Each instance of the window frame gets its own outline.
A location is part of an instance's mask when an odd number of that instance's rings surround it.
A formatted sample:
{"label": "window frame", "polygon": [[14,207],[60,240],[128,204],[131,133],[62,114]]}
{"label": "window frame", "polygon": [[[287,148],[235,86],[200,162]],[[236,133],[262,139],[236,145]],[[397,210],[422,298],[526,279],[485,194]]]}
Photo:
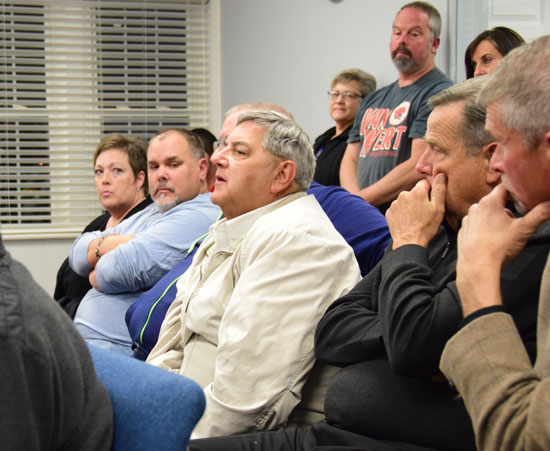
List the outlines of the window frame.
{"label": "window frame", "polygon": [[[2,18],[5,30],[0,30],[0,62],[4,65],[1,83],[7,84],[10,51],[6,43],[6,11],[29,9],[42,7],[44,12],[43,26],[22,26],[23,34],[42,29],[44,34],[44,49],[34,49],[34,54],[44,53],[43,102],[33,100],[31,88],[35,90],[41,74],[26,75],[16,80],[15,86],[30,87],[24,97],[28,103],[5,98],[2,107],[6,122],[23,118],[28,121],[47,120],[48,153],[32,160],[40,165],[48,186],[50,221],[36,224],[31,222],[6,223],[10,217],[0,211],[3,239],[67,238],[76,236],[91,220],[102,212],[95,190],[92,157],[95,147],[102,137],[113,132],[135,134],[148,139],[165,126],[210,127],[210,42],[208,0],[123,1],[101,0],[19,0],[3,3]],[[0,154],[0,168],[4,173],[2,180],[9,190],[19,189],[20,200],[23,192],[20,186],[5,181],[10,162],[9,135],[26,140],[24,126],[11,131],[4,125],[5,132]],[[37,191],[28,203],[44,204],[44,193]],[[101,24],[107,24],[116,31],[106,40]],[[6,205],[6,193],[1,190],[0,205]],[[20,146],[16,150],[20,156],[30,150]],[[20,171],[23,178],[32,179],[30,175]]]}

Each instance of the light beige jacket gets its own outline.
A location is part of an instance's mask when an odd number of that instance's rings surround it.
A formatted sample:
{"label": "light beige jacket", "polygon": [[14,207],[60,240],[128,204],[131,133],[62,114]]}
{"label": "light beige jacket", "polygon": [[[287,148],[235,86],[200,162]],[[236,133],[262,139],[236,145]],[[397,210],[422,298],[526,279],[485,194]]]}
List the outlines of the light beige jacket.
{"label": "light beige jacket", "polygon": [[[149,356],[148,362],[192,378],[204,388],[207,401],[205,414],[195,429],[193,438],[227,435],[256,430],[274,429],[284,425],[301,398],[305,382],[314,364],[313,339],[315,327],[330,303],[350,290],[360,279],[359,268],[351,248],[337,232],[313,196],[297,193],[231,220],[222,220],[211,227],[209,236],[200,247],[190,267],[178,282],[176,299],[168,311],[161,329],[158,343]],[[317,410],[322,400],[317,398]]]}
{"label": "light beige jacket", "polygon": [[546,265],[541,287],[537,334],[537,360],[533,368],[511,317],[504,313],[489,314],[476,319],[459,331],[447,344],[442,355],[441,369],[448,379],[455,384],[463,398],[473,422],[478,448],[483,451],[532,450],[550,450],[550,258]]}

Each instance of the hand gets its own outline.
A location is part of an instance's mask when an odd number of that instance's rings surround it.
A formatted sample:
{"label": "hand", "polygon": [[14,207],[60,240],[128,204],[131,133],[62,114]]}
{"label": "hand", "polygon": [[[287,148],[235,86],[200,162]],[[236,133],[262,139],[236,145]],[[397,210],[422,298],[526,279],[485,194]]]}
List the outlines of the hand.
{"label": "hand", "polygon": [[459,249],[459,257],[481,259],[485,262],[495,262],[499,265],[516,256],[523,248],[528,240],[542,223],[550,218],[550,202],[545,202],[538,205],[524,216],[517,219],[505,206],[508,197],[508,193],[505,187],[501,184],[496,187],[477,204],[472,205],[463,221],[458,237]]}
{"label": "hand", "polygon": [[545,202],[538,205],[521,218],[515,218],[505,206],[508,195],[506,188],[501,184],[496,187],[477,204],[472,205],[462,223],[458,238],[457,285],[461,298],[464,316],[483,307],[501,304],[500,283],[500,276],[501,268],[504,262],[516,256],[523,248],[536,229],[546,220],[550,219],[550,202]]}
{"label": "hand", "polygon": [[94,268],[98,264],[99,260],[96,254],[96,248],[101,239],[101,256],[102,256],[113,250],[121,244],[123,244],[129,241],[135,237],[131,234],[119,235],[115,233],[108,233],[110,234],[95,239],[91,241],[88,247],[87,256],[88,263]]}
{"label": "hand", "polygon": [[386,217],[393,242],[393,249],[408,244],[415,244],[426,247],[437,233],[443,219],[445,212],[446,178],[444,174],[438,174],[433,181],[431,189],[429,182],[424,179],[418,182],[412,190],[407,192],[401,192],[398,197],[391,205],[386,213]]}

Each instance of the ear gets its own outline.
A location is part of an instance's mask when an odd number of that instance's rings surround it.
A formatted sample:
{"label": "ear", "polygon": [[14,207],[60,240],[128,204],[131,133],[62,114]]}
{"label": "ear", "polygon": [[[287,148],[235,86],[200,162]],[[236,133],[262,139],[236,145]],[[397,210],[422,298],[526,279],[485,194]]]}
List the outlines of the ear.
{"label": "ear", "polygon": [[548,160],[550,161],[550,131],[546,133],[544,139],[545,148],[547,155]]}
{"label": "ear", "polygon": [[545,134],[542,142],[537,150],[539,151],[542,150],[543,154],[543,160],[547,168],[550,168],[550,131],[549,131],[545,133]]}
{"label": "ear", "polygon": [[202,182],[206,180],[208,168],[208,162],[207,158],[200,158],[198,162],[199,166],[199,170],[200,180]]}
{"label": "ear", "polygon": [[434,38],[432,44],[432,49],[431,49],[433,54],[435,54],[440,44],[440,38],[438,37],[436,38]]}
{"label": "ear", "polygon": [[493,154],[497,148],[498,144],[496,142],[492,142],[484,147],[481,152],[481,156],[484,162],[486,173],[486,183],[491,186],[495,186],[500,182],[500,178],[501,174],[490,166],[490,161]]}
{"label": "ear", "polygon": [[141,189],[143,186],[145,182],[145,172],[143,171],[139,171],[136,177],[136,182],[139,189]]}
{"label": "ear", "polygon": [[297,171],[296,166],[294,162],[290,160],[286,160],[279,163],[275,170],[275,174],[272,182],[271,189],[271,193],[276,195],[278,194],[285,193],[288,189],[294,182],[296,175]]}

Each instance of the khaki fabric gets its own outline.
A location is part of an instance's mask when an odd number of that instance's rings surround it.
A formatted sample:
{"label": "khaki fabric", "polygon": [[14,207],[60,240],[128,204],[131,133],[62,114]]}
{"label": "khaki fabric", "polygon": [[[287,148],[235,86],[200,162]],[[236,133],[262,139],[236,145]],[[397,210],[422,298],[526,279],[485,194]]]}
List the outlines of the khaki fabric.
{"label": "khaki fabric", "polygon": [[[302,400],[303,389],[315,362],[313,348],[314,331],[319,320],[332,301],[349,291],[360,279],[359,268],[351,248],[334,228],[314,197],[300,192],[231,220],[223,220],[211,227],[209,236],[200,247],[191,266],[178,282],[178,292],[162,326],[158,343],[149,356],[148,362],[192,378],[204,388],[207,401],[206,412],[193,433],[193,438],[227,435],[256,430],[275,429],[284,425],[294,409]],[[311,408],[312,412],[322,410],[322,399],[314,399]],[[308,390],[306,392],[323,397],[322,390]]]}
{"label": "khaki fabric", "polygon": [[479,317],[459,331],[447,344],[442,355],[441,369],[448,379],[454,383],[462,396],[473,422],[478,448],[483,451],[526,450],[550,450],[550,263],[548,259],[542,280],[537,329],[537,360],[533,368],[511,317],[504,313],[494,313]]}

